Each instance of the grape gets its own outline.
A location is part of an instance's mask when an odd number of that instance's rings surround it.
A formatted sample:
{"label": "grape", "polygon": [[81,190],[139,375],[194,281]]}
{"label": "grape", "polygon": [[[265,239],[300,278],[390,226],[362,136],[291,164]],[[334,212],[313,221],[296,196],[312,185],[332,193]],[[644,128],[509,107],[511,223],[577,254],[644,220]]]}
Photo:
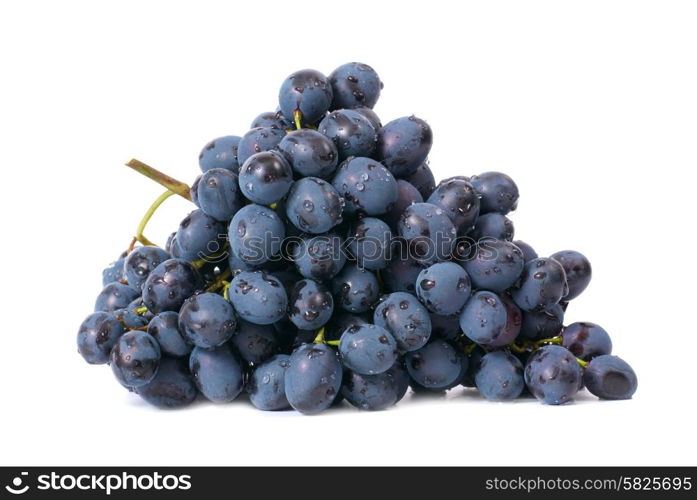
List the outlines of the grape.
{"label": "grape", "polygon": [[280,109],[286,119],[293,122],[295,118],[294,114],[299,111],[301,114],[303,123],[310,124],[314,123],[321,119],[329,109],[333,98],[332,88],[326,76],[316,70],[306,69],[291,74],[283,83],[279,92]]}
{"label": "grape", "polygon": [[242,392],[244,376],[242,368],[237,356],[233,353],[228,344],[209,349],[196,346],[192,351],[189,361],[189,367],[197,388],[207,399],[215,403],[226,403],[234,400]]}
{"label": "grape", "polygon": [[363,375],[349,371],[345,373],[341,389],[341,393],[351,405],[361,410],[374,411],[384,410],[392,406],[401,400],[408,387],[408,375],[402,367],[395,365],[385,372],[375,375]]}
{"label": "grape", "polygon": [[316,234],[325,233],[341,222],[344,208],[344,201],[332,185],[321,179],[313,177],[306,177],[294,183],[288,195],[286,202],[286,214],[290,222],[301,231]]}
{"label": "grape", "polygon": [[379,289],[379,285],[377,279],[373,273],[367,270],[359,268],[352,264],[347,264],[342,271],[332,282],[332,291],[335,297],[337,304],[347,311],[354,313],[360,313],[368,311],[373,303],[378,299]]}
{"label": "grape", "polygon": [[286,371],[290,363],[290,356],[283,354],[279,354],[267,360],[257,367],[249,378],[247,388],[250,398],[251,403],[258,409],[268,411],[275,411],[290,408],[288,401],[285,394],[285,377]]}
{"label": "grape", "polygon": [[477,244],[474,255],[462,265],[469,275],[475,288],[498,292],[502,292],[515,284],[522,274],[525,264],[523,255],[519,248],[510,242],[498,240],[483,240]]}
{"label": "grape", "polygon": [[334,306],[333,296],[325,286],[310,279],[304,279],[296,283],[290,296],[289,305],[289,318],[299,329],[310,330],[319,328],[325,324],[331,317]]}
{"label": "grape", "polygon": [[[238,184],[238,175],[229,170],[223,169],[210,169],[203,174],[197,179],[196,200],[196,205],[207,215],[219,221],[229,221],[233,216],[244,204],[244,200],[240,192]],[[194,190],[192,187],[192,195]]]}
{"label": "grape", "polygon": [[164,408],[168,409],[184,407],[194,402],[198,393],[187,365],[185,359],[176,359],[163,357],[160,362],[160,366],[153,380],[146,384],[138,387],[135,390],[140,397],[147,402],[159,408]]}
{"label": "grape", "polygon": [[210,141],[202,150],[199,156],[199,165],[202,172],[220,168],[229,170],[234,173],[238,172],[241,162],[238,161],[238,147],[241,140],[240,136],[224,136]]}
{"label": "grape", "polygon": [[636,391],[638,384],[636,374],[629,364],[620,358],[616,356],[606,354],[598,356],[592,359],[586,368],[583,377],[583,381],[588,390],[593,394],[602,399],[630,399]]}
{"label": "grape", "polygon": [[416,283],[419,273],[424,269],[417,261],[411,258],[403,258],[396,254],[395,257],[388,263],[386,268],[382,272],[382,278],[387,292],[408,292],[412,294],[416,294]]}
{"label": "grape", "polygon": [[380,163],[369,158],[361,157],[349,158],[340,165],[332,184],[337,191],[345,200],[344,213],[351,215],[357,213],[372,216],[387,214],[397,199],[397,183],[392,174]]}
{"label": "grape", "polygon": [[124,268],[124,276],[130,286],[136,289],[140,289],[145,282],[150,272],[171,256],[168,253],[158,247],[150,246],[141,246],[133,249],[125,259]]}
{"label": "grape", "polygon": [[538,258],[526,264],[518,286],[512,290],[512,296],[517,305],[522,309],[526,311],[541,310],[559,302],[568,291],[564,269],[557,261],[552,259]]}
{"label": "grape", "polygon": [[286,119],[280,111],[274,111],[272,112],[265,112],[260,114],[255,118],[250,126],[250,129],[259,128],[270,128],[286,131],[295,127]]}
{"label": "grape", "polygon": [[422,264],[429,264],[439,261],[448,260],[455,244],[456,234],[456,229],[448,217],[440,207],[427,203],[417,203],[408,207],[404,212],[398,224],[398,233],[408,243],[409,255]]}
{"label": "grape", "polygon": [[127,252],[123,252],[117,260],[109,264],[102,272],[102,286],[105,286],[110,283],[115,282],[121,281],[124,277],[124,265]]}
{"label": "grape", "polygon": [[562,331],[564,318],[564,311],[559,304],[553,304],[547,308],[539,311],[524,311],[522,315],[522,321],[520,337],[535,341],[556,336]]}
{"label": "grape", "polygon": [[377,132],[382,128],[382,124],[380,119],[373,109],[365,107],[357,107],[352,109],[364,116],[368,120],[375,130]]}
{"label": "grape", "polygon": [[342,65],[335,69],[329,76],[329,81],[333,90],[333,100],[331,105],[331,109],[339,109],[343,108],[350,109],[358,107],[362,107],[373,108],[379,97],[383,85],[374,69],[364,63],[351,62]]}
{"label": "grape", "polygon": [[274,151],[264,151],[250,156],[240,168],[239,179],[240,190],[246,198],[255,203],[263,205],[269,205],[278,201],[286,195],[293,181],[293,173],[290,166],[282,154]]}
{"label": "grape", "polygon": [[80,326],[77,336],[78,353],[90,364],[104,364],[108,362],[111,350],[121,336],[124,332],[124,327],[113,314],[108,312],[99,311],[91,314],[84,320]]}
{"label": "grape", "polygon": [[587,287],[590,282],[592,275],[592,270],[591,265],[587,258],[581,253],[571,250],[567,250],[556,253],[549,257],[560,263],[564,269],[567,281],[568,289],[568,293],[564,296],[564,300],[569,301],[579,296]]}
{"label": "grape", "polygon": [[386,267],[390,258],[391,250],[392,234],[390,228],[386,223],[379,219],[371,217],[366,217],[357,221],[349,236],[350,243],[349,247],[359,267],[371,270],[382,269]]}
{"label": "grape", "polygon": [[517,240],[512,242],[520,249],[523,254],[524,260],[526,263],[531,260],[538,258],[537,252],[528,244],[521,240]]}
{"label": "grape", "polygon": [[264,271],[243,271],[234,278],[229,289],[230,301],[241,318],[249,322],[260,325],[269,325],[281,319],[285,314],[288,303],[288,298],[282,284],[278,279]]}
{"label": "grape", "polygon": [[322,235],[302,238],[291,252],[291,256],[299,273],[304,277],[320,281],[329,280],[338,274],[344,266],[346,262],[346,256],[342,249],[342,239],[337,235],[329,233]]}
{"label": "grape", "polygon": [[430,312],[445,315],[450,315],[461,311],[470,296],[471,290],[470,278],[465,270],[460,266],[452,262],[443,262],[434,264],[425,269],[418,275],[416,283],[416,295]]}
{"label": "grape", "polygon": [[405,209],[414,203],[421,203],[424,201],[419,191],[412,185],[408,182],[403,180],[397,180],[397,199],[390,209],[384,217],[385,221],[395,233],[398,227],[398,223],[401,216]]}
{"label": "grape", "polygon": [[377,146],[377,132],[368,119],[359,112],[348,109],[343,109],[332,112],[321,121],[318,127],[318,131],[330,139],[336,147],[339,155],[339,161],[343,161],[352,156],[361,157],[373,157]]}
{"label": "grape", "polygon": [[460,326],[464,334],[471,340],[479,345],[488,346],[495,342],[504,332],[508,319],[508,315],[507,310],[500,296],[488,291],[479,291],[472,296],[465,306],[460,316]]}
{"label": "grape", "polygon": [[143,300],[146,307],[155,315],[165,311],[178,311],[185,300],[191,296],[204,285],[200,275],[190,263],[181,259],[169,259],[158,266],[150,273],[143,287]]}
{"label": "grape", "polygon": [[423,199],[427,200],[435,190],[436,186],[434,175],[430,168],[427,159],[412,173],[402,178],[414,186],[420,193]]}
{"label": "grape", "polygon": [[441,339],[434,339],[423,347],[406,355],[406,367],[411,378],[418,384],[426,389],[435,390],[445,389],[450,387],[459,380],[462,375],[464,366],[462,355],[458,352],[447,342]]}
{"label": "grape", "polygon": [[533,353],[530,357],[524,371],[525,383],[532,394],[543,403],[553,405],[565,404],[571,401],[581,386],[582,380],[582,371],[573,354],[563,347],[555,345],[548,345],[542,347]]}
{"label": "grape", "polygon": [[172,357],[183,357],[188,355],[192,351],[192,346],[187,343],[184,336],[179,328],[179,314],[172,311],[167,311],[154,316],[150,321],[148,325],[147,332],[158,341],[163,354]]}
{"label": "grape", "polygon": [[413,295],[403,292],[394,292],[382,298],[374,313],[374,324],[385,329],[393,335],[400,350],[405,351],[414,351],[424,346],[431,336],[431,321],[427,310]]}
{"label": "grape", "polygon": [[113,315],[123,324],[125,328],[129,330],[134,329],[138,329],[146,327],[153,315],[150,312],[140,313],[136,310],[144,306],[144,305],[141,297],[138,297],[125,308],[113,311]]}
{"label": "grape", "polygon": [[178,258],[190,261],[198,260],[206,256],[214,254],[222,249],[226,232],[225,224],[207,215],[202,210],[198,209],[191,212],[180,224],[176,234],[176,244],[177,254]]}
{"label": "grape", "polygon": [[139,296],[139,292],[127,285],[117,282],[113,282],[106,285],[97,297],[95,304],[94,311],[112,312],[116,310],[125,308],[134,300]]}
{"label": "grape", "polygon": [[264,362],[279,352],[280,347],[275,333],[276,331],[272,325],[257,325],[241,320],[239,324],[238,330],[232,337],[231,343],[246,363],[258,364]]}
{"label": "grape", "polygon": [[493,401],[504,401],[516,399],[520,396],[525,386],[523,374],[524,369],[522,364],[517,358],[507,351],[494,351],[488,353],[482,357],[475,375],[475,383],[482,396],[488,400]]}
{"label": "grape", "polygon": [[278,147],[289,163],[296,174],[305,177],[315,177],[327,179],[332,177],[338,165],[339,155],[337,148],[333,141],[319,132],[308,129],[291,131],[280,142]]}
{"label": "grape", "polygon": [[344,366],[356,373],[363,375],[375,375],[385,372],[393,366],[398,357],[397,344],[391,334],[379,326],[368,324],[351,326],[345,330],[340,339],[339,352]]}
{"label": "grape", "polygon": [[237,322],[235,312],[231,304],[221,296],[214,293],[204,293],[194,295],[185,301],[179,313],[179,328],[188,342],[198,347],[207,348],[217,347],[227,342],[232,336],[235,330]]}
{"label": "grape", "polygon": [[155,339],[147,333],[142,331],[129,331],[120,336],[110,354],[109,363],[115,376],[120,383],[127,387],[136,387],[144,385],[152,381],[156,374],[160,363],[161,353],[159,345]]}
{"label": "grape", "polygon": [[296,410],[305,414],[313,414],[321,412],[330,406],[335,398],[341,386],[342,376],[342,366],[337,354],[332,348],[324,344],[305,344],[296,349],[290,357],[285,376],[285,392],[290,405]]}
{"label": "grape", "polygon": [[508,241],[512,241],[515,233],[513,222],[505,216],[495,212],[481,215],[477,220],[474,227],[471,232],[471,238],[476,241],[489,238]]}
{"label": "grape", "polygon": [[481,198],[481,206],[480,210],[482,214],[494,212],[504,215],[516,209],[519,196],[518,188],[514,181],[507,175],[499,172],[487,172],[470,178],[471,183]]}
{"label": "grape", "polygon": [[285,131],[274,128],[264,127],[253,128],[243,135],[239,143],[238,152],[238,160],[240,168],[252,155],[262,152],[276,150],[279,144],[285,135]]}
{"label": "grape", "polygon": [[365,313],[355,314],[340,310],[337,310],[333,315],[329,322],[325,326],[325,331],[324,336],[325,340],[330,341],[339,340],[341,336],[348,328],[371,324],[372,320],[372,314]]}
{"label": "grape", "polygon": [[458,179],[452,179],[441,182],[429,197],[427,202],[442,208],[449,217],[460,234],[465,234],[471,230],[475,224],[479,215],[480,207],[480,201],[478,195],[471,184],[467,181]]}
{"label": "grape", "polygon": [[597,356],[611,354],[612,350],[612,342],[608,332],[598,325],[588,322],[579,322],[568,325],[564,328],[561,334],[562,338],[562,345],[570,351],[577,357],[585,361],[589,361]]}
{"label": "grape", "polygon": [[432,146],[432,132],[430,126],[423,120],[413,116],[399,118],[390,122],[383,126],[378,135],[377,157],[396,177],[407,177],[414,173],[419,166],[425,161]]}
{"label": "grape", "polygon": [[[282,242],[285,236],[285,229],[283,223],[276,212],[270,208],[254,204],[250,204],[239,210],[231,220],[228,230],[228,235],[231,251],[245,266],[258,266],[267,262],[279,254]],[[233,262],[231,268],[243,268],[237,266],[238,262]]]}

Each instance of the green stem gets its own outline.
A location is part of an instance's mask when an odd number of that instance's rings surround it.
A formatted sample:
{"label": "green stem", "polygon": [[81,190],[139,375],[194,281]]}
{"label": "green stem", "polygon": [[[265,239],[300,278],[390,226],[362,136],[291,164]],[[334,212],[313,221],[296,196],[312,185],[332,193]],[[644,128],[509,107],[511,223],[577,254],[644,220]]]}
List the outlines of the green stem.
{"label": "green stem", "polygon": [[293,113],[294,121],[297,129],[300,130],[302,127],[302,122],[301,124],[302,118],[302,112],[299,110],[295,110]]}
{"label": "green stem", "polygon": [[131,159],[126,165],[141,174],[160,184],[165,187],[170,191],[190,201],[191,201],[190,189],[188,185],[171,177],[136,159]]}
{"label": "green stem", "polygon": [[463,351],[464,353],[469,355],[470,354],[476,349],[477,345],[478,344],[473,343],[464,347]]}
{"label": "green stem", "polygon": [[325,343],[324,335],[325,333],[325,328],[323,327],[319,329],[318,333],[313,342],[314,343]]}
{"label": "green stem", "polygon": [[229,280],[232,275],[230,269],[226,269],[213,283],[206,288],[206,292],[215,292],[226,286],[228,289],[230,285]]}
{"label": "green stem", "polygon": [[520,346],[513,342],[506,346],[512,351],[518,353],[526,353],[528,344],[526,343],[522,343],[524,344]]}
{"label": "green stem", "polygon": [[553,344],[561,344],[563,340],[561,336],[558,336],[554,337],[543,339],[537,341],[532,344],[533,349],[538,349],[544,345]]}
{"label": "green stem", "polygon": [[576,359],[578,363],[581,367],[585,368],[587,367],[589,363],[579,358],[576,358]]}
{"label": "green stem", "polygon": [[333,346],[337,346],[337,348],[340,344],[340,340],[332,340],[330,341],[329,341],[324,342],[328,345]]}
{"label": "green stem", "polygon": [[136,241],[137,241],[146,246],[157,246],[142,234],[147,224],[154,214],[155,212],[164,201],[175,193],[168,190],[157,198],[153,204],[148,209],[139,223],[136,234],[129,247],[129,251],[133,249]]}
{"label": "green stem", "polygon": [[149,311],[148,307],[143,306],[143,307],[136,308],[134,311],[137,315],[142,315],[148,312]]}

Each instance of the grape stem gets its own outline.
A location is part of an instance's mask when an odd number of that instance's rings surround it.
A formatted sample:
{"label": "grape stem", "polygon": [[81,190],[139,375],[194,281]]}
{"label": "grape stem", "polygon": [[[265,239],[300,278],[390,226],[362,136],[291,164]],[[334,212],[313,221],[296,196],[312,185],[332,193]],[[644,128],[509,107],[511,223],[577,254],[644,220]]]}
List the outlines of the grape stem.
{"label": "grape stem", "polygon": [[170,191],[192,202],[189,186],[187,184],[177,180],[136,159],[132,159],[125,164],[125,165],[139,173],[151,179],[165,187]]}
{"label": "grape stem", "polygon": [[302,112],[299,110],[295,110],[293,113],[294,120],[296,128],[299,130],[302,128],[302,123],[301,125],[302,117]]}
{"label": "grape stem", "polygon": [[137,315],[141,315],[141,316],[149,311],[148,307],[143,306],[143,307],[136,308],[134,311]]}
{"label": "grape stem", "polygon": [[538,349],[544,345],[551,344],[561,344],[563,340],[561,336],[556,336],[550,338],[542,339],[537,341],[532,344],[533,349]]}
{"label": "grape stem", "polygon": [[175,193],[168,190],[157,198],[153,204],[149,207],[139,224],[135,236],[129,245],[128,252],[132,251],[135,245],[136,241],[146,246],[157,246],[147,238],[143,234],[145,227],[154,214],[155,212],[164,201]]}
{"label": "grape stem", "polygon": [[579,358],[576,358],[576,359],[578,363],[582,368],[586,368],[587,367],[589,363]]}
{"label": "grape stem", "polygon": [[314,343],[326,343],[324,337],[325,332],[325,328],[323,327],[319,329],[318,333],[313,342]]}
{"label": "grape stem", "polygon": [[215,292],[219,290],[224,287],[225,287],[224,293],[226,293],[230,286],[229,279],[231,278],[232,274],[230,270],[226,269],[213,283],[206,288],[206,292]]}
{"label": "grape stem", "polygon": [[337,348],[340,344],[340,340],[331,340],[325,342],[326,344],[332,346],[337,346]]}
{"label": "grape stem", "polygon": [[529,344],[525,342],[521,345],[519,345],[514,342],[513,342],[508,345],[508,348],[512,351],[520,354],[523,353],[527,352],[527,348]]}

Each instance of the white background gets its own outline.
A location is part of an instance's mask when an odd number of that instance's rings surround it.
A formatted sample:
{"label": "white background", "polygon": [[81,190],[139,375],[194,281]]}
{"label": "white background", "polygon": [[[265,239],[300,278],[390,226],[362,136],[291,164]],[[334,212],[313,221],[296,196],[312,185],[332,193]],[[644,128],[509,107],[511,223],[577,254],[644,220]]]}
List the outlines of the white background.
{"label": "white background", "polygon": [[[2,236],[0,367],[0,464],[226,465],[231,464],[441,464],[513,465],[696,464],[695,397],[695,209],[697,185],[697,18],[694,3],[666,1],[500,2],[455,2],[265,2],[2,2],[0,9],[0,113]],[[413,113],[428,120],[436,134],[430,162],[438,178],[501,169],[516,179],[522,196],[514,219],[518,238],[530,242],[542,255],[570,247],[584,252],[594,264],[594,282],[570,308],[567,321],[587,320],[602,324],[612,335],[617,353],[634,365],[641,385],[631,402],[599,402],[588,395],[565,407],[547,407],[532,401],[494,405],[456,389],[445,397],[407,399],[388,412],[364,413],[348,408],[313,417],[259,412],[241,402],[223,406],[200,404],[184,411],[157,412],[120,388],[106,366],[87,366],[76,352],[75,334],[100,289],[101,269],[126,247],[144,210],[163,190],[121,165],[134,156],[190,183],[197,174],[197,154],[205,142],[222,134],[243,134],[257,113],[275,109],[279,84],[291,71],[310,66],[326,73],[352,59],[369,63],[386,83],[376,110],[384,121]],[[146,233],[161,244],[191,207],[172,199],[157,214]]]}

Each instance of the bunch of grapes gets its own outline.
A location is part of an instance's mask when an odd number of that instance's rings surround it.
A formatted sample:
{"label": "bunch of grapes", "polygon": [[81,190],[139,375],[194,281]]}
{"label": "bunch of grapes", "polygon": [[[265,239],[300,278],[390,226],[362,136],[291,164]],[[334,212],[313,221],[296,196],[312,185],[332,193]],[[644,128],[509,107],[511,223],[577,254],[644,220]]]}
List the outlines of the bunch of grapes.
{"label": "bunch of grapes", "polygon": [[[254,406],[262,410],[294,409],[310,415],[345,401],[362,410],[382,410],[399,402],[408,391],[446,391],[459,385],[474,387],[489,401],[511,400],[530,394],[546,404],[567,404],[582,388],[603,399],[629,399],[637,388],[637,377],[628,363],[613,355],[609,333],[594,323],[563,324],[567,305],[588,287],[592,265],[577,251],[564,251],[540,258],[531,246],[514,238],[514,226],[508,216],[518,204],[519,190],[510,176],[497,172],[448,178],[436,184],[427,160],[432,144],[432,130],[424,120],[410,115],[383,124],[373,109],[384,85],[369,65],[348,62],[326,76],[312,69],[292,73],[280,86],[278,110],[258,115],[245,135],[219,137],[203,147],[198,160],[202,172],[190,187],[134,159],[128,165],[168,188],[146,213],[128,250],[103,271],[103,289],[77,334],[78,351],[89,364],[109,364],[118,382],[157,407],[180,407],[192,403],[199,395],[216,403],[230,402],[246,392]],[[189,199],[198,207],[185,217],[162,249],[143,236],[146,224],[159,205],[173,193]]]}

